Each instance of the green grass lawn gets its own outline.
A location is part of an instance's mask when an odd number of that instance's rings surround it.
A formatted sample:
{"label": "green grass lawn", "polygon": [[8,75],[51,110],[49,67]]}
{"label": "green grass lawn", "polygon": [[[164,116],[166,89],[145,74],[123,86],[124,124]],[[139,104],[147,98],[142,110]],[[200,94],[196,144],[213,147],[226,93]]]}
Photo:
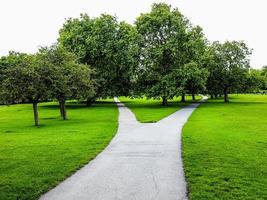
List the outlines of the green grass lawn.
{"label": "green grass lawn", "polygon": [[185,172],[189,188],[189,196],[191,200],[267,200],[267,95],[231,95],[230,104],[222,103],[222,99],[218,100],[210,100],[206,103],[202,104],[193,114],[183,129],[183,155]]}
{"label": "green grass lawn", "polygon": [[0,200],[13,200],[17,199],[30,200],[38,198],[43,193],[51,188],[95,157],[110,141],[116,132],[117,126],[118,111],[116,105],[111,102],[100,102],[88,107],[74,103],[69,103],[67,109],[69,120],[64,121],[59,118],[59,113],[58,106],[54,103],[44,103],[40,104],[39,109],[41,128],[33,127],[33,121],[32,106],[29,104],[25,104],[8,106],[0,106]]}
{"label": "green grass lawn", "polygon": [[[145,123],[156,122],[180,109],[181,107],[190,104],[188,103],[192,103],[191,96],[186,96],[186,98],[187,102],[185,103],[180,102],[182,98],[178,97],[170,101],[169,99],[167,106],[163,106],[161,100],[152,99],[140,98],[134,98],[120,97],[119,99],[128,107],[132,110],[136,117],[138,121]],[[200,100],[200,96],[196,96],[196,101]]]}

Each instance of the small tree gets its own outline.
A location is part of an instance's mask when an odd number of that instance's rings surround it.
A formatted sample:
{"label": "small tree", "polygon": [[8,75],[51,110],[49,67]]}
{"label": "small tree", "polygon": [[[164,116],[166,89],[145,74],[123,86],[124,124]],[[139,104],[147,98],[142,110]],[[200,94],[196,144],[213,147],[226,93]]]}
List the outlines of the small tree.
{"label": "small tree", "polygon": [[65,120],[67,119],[66,104],[66,99],[77,98],[86,98],[95,94],[94,88],[95,86],[95,82],[92,78],[92,71],[89,66],[78,63],[75,55],[67,51],[63,48],[56,45],[52,45],[51,47],[45,47],[40,49],[38,56],[42,63],[42,65],[51,70],[51,72],[48,76],[52,83],[46,87],[50,88],[52,97],[57,99],[59,103],[61,117]]}
{"label": "small tree", "polygon": [[12,60],[13,66],[5,69],[3,75],[3,79],[1,85],[1,95],[3,102],[7,104],[14,103],[19,103],[24,101],[32,103],[33,107],[35,126],[39,126],[38,105],[39,101],[43,100],[47,98],[49,92],[46,87],[47,82],[49,82],[47,75],[43,69],[38,63],[38,61],[36,57],[32,55],[29,55],[17,53],[12,53],[8,59]]}
{"label": "small tree", "polygon": [[263,90],[265,90],[266,86],[266,80],[267,82],[266,76],[263,75],[262,70],[252,69],[250,69],[248,74],[247,75],[246,79],[246,83],[242,85],[242,87],[240,89],[241,91],[246,92],[258,92],[262,89]]}
{"label": "small tree", "polygon": [[228,41],[222,44],[218,42],[213,43],[211,47],[212,54],[212,58],[210,62],[209,69],[210,74],[208,78],[208,91],[215,93],[224,94],[224,101],[229,102],[228,94],[230,89],[237,89],[241,87],[246,83],[246,78],[248,71],[250,67],[249,62],[249,55],[251,54],[251,50],[248,48],[244,42],[239,42],[235,41],[231,42]]}
{"label": "small tree", "polygon": [[[186,78],[185,84],[185,88],[186,92],[183,93],[189,92],[192,96],[192,100],[195,100],[195,94],[202,92],[206,89],[206,83],[208,75],[208,71],[207,70],[203,68],[199,68],[199,67],[196,62],[193,62],[186,64],[183,69],[185,74],[185,80]],[[185,100],[184,98],[183,100]]]}

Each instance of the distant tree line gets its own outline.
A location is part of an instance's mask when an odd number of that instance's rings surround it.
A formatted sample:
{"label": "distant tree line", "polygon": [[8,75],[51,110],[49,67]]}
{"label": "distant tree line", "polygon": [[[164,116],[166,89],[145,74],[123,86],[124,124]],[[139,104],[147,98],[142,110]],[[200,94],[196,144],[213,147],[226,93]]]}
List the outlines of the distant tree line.
{"label": "distant tree line", "polygon": [[162,104],[167,105],[169,100],[176,96],[181,96],[185,102],[185,95],[191,94],[193,100],[198,93],[209,94],[213,99],[224,95],[224,101],[229,102],[228,94],[235,92],[257,92],[267,90],[267,66],[260,70],[251,69],[249,61],[251,51],[243,41],[227,41],[223,43],[216,42],[210,43],[205,37],[200,27],[192,25],[189,20],[180,13],[178,9],[173,9],[165,3],[152,4],[151,12],[140,15],[133,25],[123,22],[119,22],[116,17],[104,14],[94,19],[83,13],[79,18],[71,18],[66,21],[61,29],[57,43],[49,47],[40,48],[36,54],[27,54],[15,52],[11,52],[6,56],[0,57],[0,100],[2,104],[7,104],[27,102],[33,105],[35,125],[39,127],[38,112],[38,102],[54,99],[58,101],[60,114],[63,119],[67,119],[66,108],[65,104],[67,100],[72,99],[83,101],[89,106],[95,99],[117,96],[145,96],[149,98],[155,98],[162,99]]}

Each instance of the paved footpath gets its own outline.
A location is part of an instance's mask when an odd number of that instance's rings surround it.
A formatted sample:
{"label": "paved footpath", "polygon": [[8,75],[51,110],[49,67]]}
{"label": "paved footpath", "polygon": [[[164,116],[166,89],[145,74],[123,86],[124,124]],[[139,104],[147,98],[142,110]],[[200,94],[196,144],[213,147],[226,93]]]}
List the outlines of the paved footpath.
{"label": "paved footpath", "polygon": [[200,103],[195,103],[185,107],[156,123],[139,123],[131,111],[116,99],[119,110],[119,127],[116,135],[106,149],[93,160],[57,186],[39,199],[44,200],[187,200],[186,184],[183,170],[181,154],[181,131],[188,118],[194,110]]}

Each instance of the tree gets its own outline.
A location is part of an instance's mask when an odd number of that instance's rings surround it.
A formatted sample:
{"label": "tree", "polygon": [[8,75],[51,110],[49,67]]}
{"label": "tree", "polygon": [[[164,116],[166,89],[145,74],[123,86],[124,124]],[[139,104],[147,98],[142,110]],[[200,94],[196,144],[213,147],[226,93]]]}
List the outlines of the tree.
{"label": "tree", "polygon": [[266,77],[262,74],[262,70],[252,69],[250,69],[248,73],[246,78],[246,82],[240,89],[241,91],[246,92],[259,92],[260,89],[264,90],[266,87]]}
{"label": "tree", "polygon": [[195,100],[195,94],[205,91],[206,87],[206,83],[208,75],[208,73],[207,69],[201,68],[195,62],[191,62],[191,63],[186,64],[183,69],[184,72],[182,73],[185,73],[185,80],[186,78],[185,85],[185,93],[187,92],[192,95],[192,100]]}
{"label": "tree", "polygon": [[14,103],[18,103],[26,101],[32,103],[33,107],[35,126],[39,126],[38,107],[38,103],[42,100],[46,99],[48,95],[49,91],[47,89],[46,85],[49,80],[47,76],[46,70],[41,67],[38,63],[37,59],[34,55],[30,55],[12,52],[5,59],[9,66],[3,72],[3,76],[1,86],[1,93],[2,101],[6,104]]}
{"label": "tree", "polygon": [[67,119],[66,105],[66,100],[69,99],[76,98],[81,99],[88,98],[88,96],[93,96],[95,93],[95,81],[92,77],[93,71],[89,66],[82,64],[78,63],[75,55],[67,51],[63,48],[57,45],[53,45],[50,47],[45,47],[41,48],[38,54],[38,58],[41,60],[42,66],[48,68],[52,72],[47,76],[51,80],[51,84],[46,87],[50,89],[52,97],[57,99],[59,103],[61,117],[65,120]]}
{"label": "tree", "polygon": [[81,15],[81,17],[77,19],[68,19],[65,23],[60,31],[59,43],[69,51],[75,53],[79,58],[81,63],[88,64],[94,68],[95,72],[94,76],[97,81],[96,95],[87,99],[89,100],[99,97],[107,97],[117,95],[128,95],[132,84],[132,74],[138,64],[138,54],[139,50],[138,41],[138,36],[136,28],[124,22],[118,22],[116,17],[109,15],[102,15],[97,18],[90,18],[86,15]]}
{"label": "tree", "polygon": [[220,95],[220,97],[223,93],[221,82],[221,69],[219,66],[219,62],[218,58],[215,53],[215,50],[211,44],[210,46],[208,46],[204,56],[204,68],[208,70],[209,74],[207,79],[206,86],[207,93],[210,94],[211,98],[211,99],[216,98]]}
{"label": "tree", "polygon": [[[177,9],[173,9],[165,3],[160,3],[158,4],[153,4],[151,12],[144,14],[137,18],[136,23],[137,29],[140,35],[142,35],[141,56],[140,55],[141,63],[138,68],[138,75],[137,73],[138,81],[138,92],[149,97],[157,98],[161,98],[163,105],[167,105],[167,100],[174,97],[174,95],[181,95],[181,85],[182,81],[177,79],[181,76],[182,71],[178,69],[183,67],[186,64],[192,61],[200,62],[200,49],[203,50],[205,46],[205,41],[200,28],[191,26],[189,22]],[[173,77],[177,82],[176,83],[169,77]]]}
{"label": "tree", "polygon": [[[267,66],[262,67],[262,68],[261,72],[262,71],[261,75],[264,77],[265,83],[261,89],[266,90],[267,90]],[[266,94],[266,91],[265,92]]]}
{"label": "tree", "polygon": [[251,51],[244,42],[232,41],[232,42],[228,41],[222,44],[218,42],[214,42],[211,47],[212,54],[212,58],[210,61],[209,70],[208,87],[208,91],[214,94],[219,94],[224,93],[224,102],[229,102],[228,94],[230,90],[235,90],[241,87],[246,83],[246,78],[248,71],[250,67],[249,62],[249,56],[251,53]]}
{"label": "tree", "polygon": [[6,70],[13,67],[13,66],[17,66],[21,64],[24,60],[25,57],[27,57],[27,54],[17,52],[13,51],[10,51],[8,55],[0,57],[0,81],[3,81],[4,75],[5,70]]}
{"label": "tree", "polygon": [[263,66],[261,70],[262,71],[262,75],[267,77],[267,66]]}

